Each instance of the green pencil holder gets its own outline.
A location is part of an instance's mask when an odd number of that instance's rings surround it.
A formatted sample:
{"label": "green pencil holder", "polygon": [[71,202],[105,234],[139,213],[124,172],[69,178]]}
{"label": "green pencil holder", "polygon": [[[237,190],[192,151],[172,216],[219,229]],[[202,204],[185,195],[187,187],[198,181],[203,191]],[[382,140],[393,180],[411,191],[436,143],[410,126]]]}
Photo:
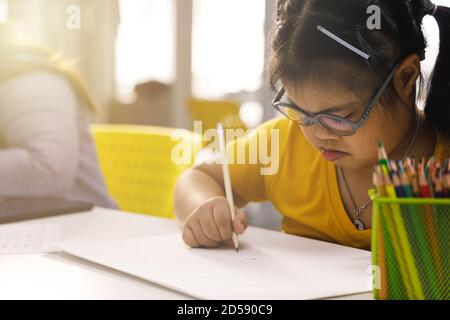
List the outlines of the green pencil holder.
{"label": "green pencil holder", "polygon": [[374,270],[374,298],[378,300],[404,300],[408,299],[421,300],[449,300],[450,294],[450,199],[396,199],[380,197],[375,190],[370,190],[369,194],[373,200],[372,219],[372,259]]}

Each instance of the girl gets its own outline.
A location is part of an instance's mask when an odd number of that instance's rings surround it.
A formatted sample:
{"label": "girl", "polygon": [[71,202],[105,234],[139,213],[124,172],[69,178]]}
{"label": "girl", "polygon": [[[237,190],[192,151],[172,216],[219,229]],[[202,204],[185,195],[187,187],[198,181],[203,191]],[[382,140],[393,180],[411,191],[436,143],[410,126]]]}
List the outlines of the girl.
{"label": "girl", "polygon": [[[272,85],[278,89],[273,106],[287,117],[270,121],[260,128],[279,131],[279,140],[268,143],[279,143],[280,169],[274,176],[262,176],[260,172],[261,164],[230,164],[230,172],[236,204],[240,208],[251,201],[271,201],[283,216],[283,232],[364,249],[370,249],[372,205],[367,192],[372,186],[372,168],[377,162],[377,142],[383,140],[390,159],[445,157],[450,157],[450,9],[442,6],[435,7],[429,0],[384,0],[372,1],[350,0],[341,1],[319,0],[279,0],[270,71]],[[231,221],[229,208],[224,195],[221,165],[200,165],[185,173],[178,182],[175,193],[175,210],[178,218],[183,224],[183,239],[190,247],[217,247],[231,239],[232,230],[241,235],[248,225],[245,214],[238,209],[235,221]],[[421,26],[423,17],[428,14],[433,15],[440,26],[440,52],[432,80],[424,113],[417,109],[416,81],[419,77],[423,84],[420,61],[424,59],[426,44]],[[380,28],[369,28],[367,9],[374,4],[380,9]],[[256,131],[227,145],[231,152],[240,142],[246,146],[246,153],[252,152],[250,147],[258,135]]]}
{"label": "girl", "polygon": [[94,110],[94,104],[77,73],[73,71],[68,63],[45,49],[30,45],[23,41],[10,26],[4,24],[0,26],[0,198],[17,197],[23,198],[32,197],[60,198],[85,202],[104,207],[115,207],[115,203],[107,194],[105,185],[98,166],[95,148],[89,132],[88,121],[90,112]]}

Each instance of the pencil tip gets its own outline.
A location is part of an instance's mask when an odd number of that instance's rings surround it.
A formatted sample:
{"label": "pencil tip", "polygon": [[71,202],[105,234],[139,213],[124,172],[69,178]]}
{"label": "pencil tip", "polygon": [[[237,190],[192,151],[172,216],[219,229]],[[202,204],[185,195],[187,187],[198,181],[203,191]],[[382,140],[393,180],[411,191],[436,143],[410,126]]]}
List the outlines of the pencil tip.
{"label": "pencil tip", "polygon": [[236,253],[239,253],[239,247],[236,247]]}

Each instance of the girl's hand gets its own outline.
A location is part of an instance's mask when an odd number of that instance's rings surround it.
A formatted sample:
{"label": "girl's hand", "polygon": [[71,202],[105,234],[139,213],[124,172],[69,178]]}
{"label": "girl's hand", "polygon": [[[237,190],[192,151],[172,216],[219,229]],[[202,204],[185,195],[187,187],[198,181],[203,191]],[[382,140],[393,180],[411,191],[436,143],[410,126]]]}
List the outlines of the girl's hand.
{"label": "girl's hand", "polygon": [[189,246],[195,248],[205,247],[210,248],[214,248],[219,247],[226,243],[230,242],[232,238],[232,231],[239,235],[244,233],[248,226],[247,215],[237,208],[235,208],[236,218],[232,223],[230,208],[226,198],[222,197],[215,197],[201,203],[188,217],[183,227],[182,237],[184,242]]}

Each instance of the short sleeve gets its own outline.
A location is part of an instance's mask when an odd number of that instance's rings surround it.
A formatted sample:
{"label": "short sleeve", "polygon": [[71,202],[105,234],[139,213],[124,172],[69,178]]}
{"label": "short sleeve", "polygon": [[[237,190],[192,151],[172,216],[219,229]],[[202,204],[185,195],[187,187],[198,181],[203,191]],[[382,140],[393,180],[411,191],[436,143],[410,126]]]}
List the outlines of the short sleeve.
{"label": "short sleeve", "polygon": [[262,202],[268,200],[265,187],[267,178],[278,173],[279,160],[281,151],[279,143],[280,137],[277,127],[280,119],[278,118],[267,122],[255,129],[242,136],[231,141],[227,146],[227,155],[231,181],[234,193],[244,200],[250,202]]}

